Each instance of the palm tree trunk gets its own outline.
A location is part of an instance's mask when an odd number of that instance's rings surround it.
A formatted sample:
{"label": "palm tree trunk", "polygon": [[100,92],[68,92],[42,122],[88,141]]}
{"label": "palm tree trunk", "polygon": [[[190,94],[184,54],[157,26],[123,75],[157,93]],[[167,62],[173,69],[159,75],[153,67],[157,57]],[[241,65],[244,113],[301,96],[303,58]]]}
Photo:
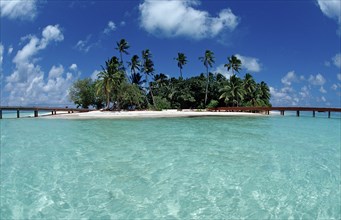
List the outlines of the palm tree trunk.
{"label": "palm tree trunk", "polygon": [[180,67],[180,78],[182,78],[182,69]]}
{"label": "palm tree trunk", "polygon": [[149,88],[151,95],[153,103],[154,109],[156,109],[156,105],[153,93],[152,89],[152,85],[150,84],[149,83]]}
{"label": "palm tree trunk", "polygon": [[205,97],[205,101],[204,102],[206,108],[207,98],[208,92],[209,78],[208,67],[206,67],[207,73],[207,81],[206,86]]}

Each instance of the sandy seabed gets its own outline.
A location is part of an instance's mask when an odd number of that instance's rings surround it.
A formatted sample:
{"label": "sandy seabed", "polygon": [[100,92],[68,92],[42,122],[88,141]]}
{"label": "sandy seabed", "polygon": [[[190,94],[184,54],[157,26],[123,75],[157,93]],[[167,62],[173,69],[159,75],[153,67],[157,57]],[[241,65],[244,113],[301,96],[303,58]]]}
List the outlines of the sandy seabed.
{"label": "sandy seabed", "polygon": [[182,110],[184,111],[170,110],[164,110],[160,111],[94,111],[79,113],[72,113],[68,114],[67,112],[59,113],[56,115],[50,115],[44,118],[54,118],[77,119],[83,119],[106,118],[110,118],[114,119],[125,118],[157,118],[180,117],[194,117],[217,116],[261,116],[262,114],[255,113],[239,112],[220,112],[202,111]]}

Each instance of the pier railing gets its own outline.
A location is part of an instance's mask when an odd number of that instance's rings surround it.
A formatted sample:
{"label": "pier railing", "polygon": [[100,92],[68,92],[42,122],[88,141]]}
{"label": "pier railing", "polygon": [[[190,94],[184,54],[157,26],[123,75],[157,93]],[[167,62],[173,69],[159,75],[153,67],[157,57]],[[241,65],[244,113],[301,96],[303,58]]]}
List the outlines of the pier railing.
{"label": "pier railing", "polygon": [[92,110],[88,109],[72,108],[63,107],[65,108],[59,107],[33,107],[15,106],[0,106],[0,119],[2,119],[2,115],[3,111],[16,111],[16,114],[17,118],[20,118],[20,111],[33,111],[34,115],[34,117],[38,117],[39,115],[39,111],[50,111],[52,115],[58,114],[56,113],[59,112],[65,112],[69,113],[80,112],[88,112]]}
{"label": "pier railing", "polygon": [[314,118],[316,114],[316,112],[327,112],[328,114],[329,119],[331,115],[331,112],[341,112],[341,108],[333,108],[313,107],[219,107],[215,108],[208,108],[209,111],[216,111],[220,112],[221,111],[242,112],[263,112],[267,114],[271,111],[279,111],[281,115],[284,115],[285,110],[286,111],[296,111],[296,116],[300,116],[300,112],[303,111],[311,111]]}

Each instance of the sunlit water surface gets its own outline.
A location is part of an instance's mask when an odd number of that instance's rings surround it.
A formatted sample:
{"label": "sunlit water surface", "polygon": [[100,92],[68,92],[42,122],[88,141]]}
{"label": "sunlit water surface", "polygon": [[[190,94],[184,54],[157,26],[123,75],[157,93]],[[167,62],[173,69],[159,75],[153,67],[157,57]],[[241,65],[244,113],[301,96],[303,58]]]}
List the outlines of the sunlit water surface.
{"label": "sunlit water surface", "polygon": [[171,218],[186,219],[341,219],[340,200],[341,179],[340,168],[340,118],[321,118],[285,116],[262,117],[224,117],[157,119],[112,120],[71,120],[34,118],[22,119],[0,119],[1,131],[1,219],[82,219],[130,219],[134,218],[147,219]]}

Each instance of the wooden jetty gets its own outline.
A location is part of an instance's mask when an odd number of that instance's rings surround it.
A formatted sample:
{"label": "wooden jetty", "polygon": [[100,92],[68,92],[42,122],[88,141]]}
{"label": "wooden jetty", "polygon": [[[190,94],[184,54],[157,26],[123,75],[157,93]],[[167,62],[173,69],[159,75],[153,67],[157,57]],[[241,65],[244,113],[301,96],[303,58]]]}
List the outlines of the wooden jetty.
{"label": "wooden jetty", "polygon": [[20,111],[33,111],[34,115],[34,117],[38,117],[39,110],[40,111],[51,111],[52,116],[53,115],[57,114],[58,111],[69,112],[67,113],[80,112],[87,112],[92,111],[88,109],[70,108],[66,108],[68,107],[63,108],[59,107],[31,107],[13,106],[0,106],[0,119],[2,119],[2,112],[5,111],[16,111],[17,115],[17,118],[20,118]]}
{"label": "wooden jetty", "polygon": [[263,112],[267,114],[271,111],[279,111],[281,115],[284,115],[285,110],[286,111],[294,111],[296,112],[296,116],[299,117],[301,111],[307,111],[312,112],[313,117],[315,117],[317,111],[318,112],[328,112],[328,118],[332,117],[331,116],[331,112],[341,112],[341,108],[333,108],[313,107],[218,107],[216,108],[210,108],[207,110],[212,111],[219,111],[217,112],[223,111],[244,112]]}

